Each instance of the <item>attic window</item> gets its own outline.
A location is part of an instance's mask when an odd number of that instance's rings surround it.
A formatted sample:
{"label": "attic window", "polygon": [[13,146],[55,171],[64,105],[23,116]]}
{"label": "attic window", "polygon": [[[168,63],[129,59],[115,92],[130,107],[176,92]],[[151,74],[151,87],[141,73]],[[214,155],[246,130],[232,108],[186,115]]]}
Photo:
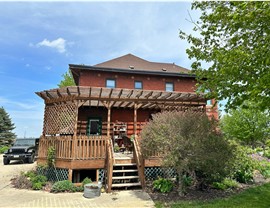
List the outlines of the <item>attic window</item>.
{"label": "attic window", "polygon": [[162,68],[162,71],[167,71],[167,69],[166,68]]}
{"label": "attic window", "polygon": [[134,69],[134,66],[129,66],[130,69]]}

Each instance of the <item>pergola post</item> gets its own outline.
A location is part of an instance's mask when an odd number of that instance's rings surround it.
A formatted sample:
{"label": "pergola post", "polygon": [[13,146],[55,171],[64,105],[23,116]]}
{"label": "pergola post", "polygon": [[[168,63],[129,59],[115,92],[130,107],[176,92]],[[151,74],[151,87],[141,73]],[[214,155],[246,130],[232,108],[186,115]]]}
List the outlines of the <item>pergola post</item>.
{"label": "pergola post", "polygon": [[111,107],[110,106],[106,109],[108,109],[107,120],[107,136],[110,137],[110,129],[111,115]]}
{"label": "pergola post", "polygon": [[137,135],[137,103],[134,103],[134,136]]}
{"label": "pergola post", "polygon": [[112,104],[106,102],[102,102],[103,104],[107,109],[108,110],[107,115],[107,136],[110,137],[110,130],[111,116],[111,110]]}
{"label": "pergola post", "polygon": [[143,104],[134,103],[134,136],[137,135],[137,111]]}
{"label": "pergola post", "polygon": [[[77,149],[77,131],[78,123],[77,125],[78,121],[79,105],[79,101],[76,102],[75,117],[74,131],[73,138],[73,145],[72,158],[74,161],[76,153]],[[72,170],[68,172],[71,174],[71,176],[69,176],[69,180],[70,178],[71,177],[72,177]],[[72,180],[72,178],[70,179]]]}
{"label": "pergola post", "polygon": [[79,109],[78,111],[79,107],[79,101],[77,101],[76,104],[76,111],[75,115],[76,115],[75,119],[74,132],[74,137],[77,138],[77,134],[78,124],[78,119]]}

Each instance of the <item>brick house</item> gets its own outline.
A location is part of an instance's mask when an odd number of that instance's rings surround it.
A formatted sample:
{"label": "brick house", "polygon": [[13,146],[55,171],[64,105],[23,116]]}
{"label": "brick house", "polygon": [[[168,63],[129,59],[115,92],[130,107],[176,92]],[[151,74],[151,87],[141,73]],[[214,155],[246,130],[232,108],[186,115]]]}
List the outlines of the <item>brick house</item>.
{"label": "brick house", "polygon": [[[147,61],[131,54],[123,56],[92,66],[70,64],[69,68],[72,73],[76,86],[47,90],[37,93],[45,102],[44,125],[40,143],[38,163],[45,163],[49,146],[54,146],[56,150],[56,167],[65,174],[66,178],[76,183],[81,182],[86,175],[95,181],[102,180],[106,186],[107,191],[117,187],[144,186],[145,180],[148,176],[148,172],[154,172],[160,166],[162,158],[158,153],[147,159],[143,158],[140,151],[139,138],[140,132],[145,124],[151,118],[152,114],[166,110],[176,110],[180,111],[190,109],[207,112],[208,116],[213,116],[217,119],[217,109],[207,105],[203,94],[196,94],[196,77],[186,69],[172,63],[160,63]],[[115,153],[114,150],[127,151],[130,147],[133,154]],[[134,134],[134,143],[129,142]]]}

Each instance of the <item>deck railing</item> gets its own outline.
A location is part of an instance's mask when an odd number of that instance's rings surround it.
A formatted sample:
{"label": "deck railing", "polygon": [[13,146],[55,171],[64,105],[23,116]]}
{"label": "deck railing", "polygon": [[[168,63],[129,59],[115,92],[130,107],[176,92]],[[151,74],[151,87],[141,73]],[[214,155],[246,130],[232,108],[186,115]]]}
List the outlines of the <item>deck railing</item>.
{"label": "deck railing", "polygon": [[55,155],[56,159],[73,159],[78,160],[101,159],[105,159],[105,148],[107,137],[103,136],[76,136],[78,137],[70,136],[42,136],[39,143],[39,158],[47,158],[48,154],[48,147],[54,147],[55,151]]}
{"label": "deck railing", "polygon": [[142,155],[140,146],[136,135],[133,142],[134,144],[134,150],[133,152],[135,161],[136,161],[137,166],[140,180],[142,188],[146,187],[145,186],[145,182],[144,169],[144,162],[143,157]]}

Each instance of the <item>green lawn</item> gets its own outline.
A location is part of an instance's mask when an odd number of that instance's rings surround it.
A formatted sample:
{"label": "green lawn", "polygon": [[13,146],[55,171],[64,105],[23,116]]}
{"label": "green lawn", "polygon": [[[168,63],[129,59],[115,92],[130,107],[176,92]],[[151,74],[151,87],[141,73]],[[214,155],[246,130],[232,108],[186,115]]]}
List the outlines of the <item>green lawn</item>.
{"label": "green lawn", "polygon": [[[270,208],[270,183],[260,186],[248,189],[241,193],[230,197],[225,199],[219,199],[207,202],[200,202],[188,201],[175,203],[171,205],[170,206],[170,207],[175,208]],[[163,207],[163,205],[158,203],[155,207]]]}

